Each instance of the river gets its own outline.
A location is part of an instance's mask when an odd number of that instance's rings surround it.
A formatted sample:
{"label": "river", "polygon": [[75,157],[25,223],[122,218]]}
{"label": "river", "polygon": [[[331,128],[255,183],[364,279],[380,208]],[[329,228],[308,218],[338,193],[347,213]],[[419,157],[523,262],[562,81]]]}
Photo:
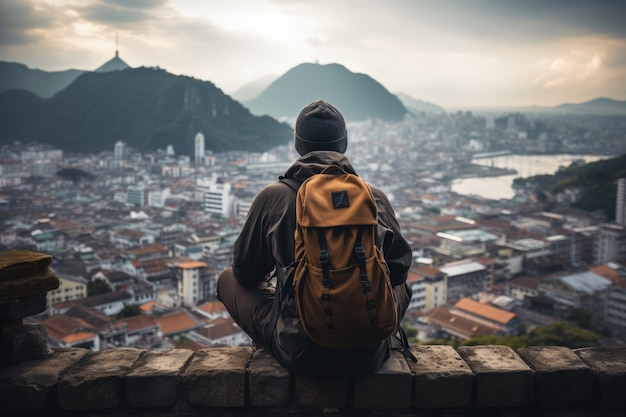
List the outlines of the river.
{"label": "river", "polygon": [[515,169],[518,174],[493,177],[470,178],[454,180],[451,187],[454,192],[465,195],[476,195],[488,199],[510,199],[516,194],[512,188],[513,180],[520,177],[524,178],[536,175],[547,174],[553,174],[562,166],[569,166],[575,159],[582,159],[587,163],[599,160],[612,158],[614,156],[598,155],[579,155],[560,154],[556,155],[509,155],[473,160],[471,163],[502,168]]}

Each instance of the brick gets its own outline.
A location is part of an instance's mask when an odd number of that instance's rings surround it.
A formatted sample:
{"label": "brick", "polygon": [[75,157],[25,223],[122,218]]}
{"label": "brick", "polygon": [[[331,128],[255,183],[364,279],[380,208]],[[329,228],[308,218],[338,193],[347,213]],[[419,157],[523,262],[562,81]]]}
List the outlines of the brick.
{"label": "brick", "polygon": [[246,369],[252,354],[252,348],[210,348],[197,351],[183,374],[183,384],[187,400],[190,404],[208,407],[244,407],[246,397]]}
{"label": "brick", "polygon": [[57,385],[61,374],[88,354],[89,350],[76,348],[68,348],[64,349],[55,349],[51,357],[44,359],[36,359],[24,362],[16,366],[0,367],[0,410],[0,414],[9,414],[19,412],[39,411],[46,408],[46,397]]}
{"label": "brick", "polygon": [[313,378],[300,375],[295,375],[296,397],[296,402],[298,406],[307,407],[330,411],[347,405],[349,393],[350,381],[344,378]]}
{"label": "brick", "polygon": [[0,363],[7,364],[16,364],[25,360],[46,358],[53,353],[48,344],[47,333],[43,324],[35,323],[24,323],[13,331],[0,337]]}
{"label": "brick", "polygon": [[66,410],[96,410],[114,408],[120,404],[121,385],[124,378],[132,366],[145,351],[132,348],[116,348],[92,353],[62,376],[58,387],[58,402],[61,409]]}
{"label": "brick", "polygon": [[46,293],[42,293],[33,296],[11,302],[0,304],[0,319],[16,320],[35,315],[44,311],[47,305]]}
{"label": "brick", "polygon": [[440,345],[436,346],[427,346],[415,347],[411,349],[418,362],[407,361],[415,377],[415,405],[419,408],[455,408],[470,407],[473,382],[473,374],[470,368],[452,346]]}
{"label": "brick", "polygon": [[536,384],[537,401],[542,404],[581,404],[592,400],[593,382],[591,370],[570,348],[553,346],[537,346],[518,349],[518,353],[534,370],[536,374],[535,380]]}
{"label": "brick", "polygon": [[371,374],[360,376],[354,380],[354,398],[353,403],[355,408],[364,409],[389,409],[406,408],[411,405],[412,383],[412,377],[411,372],[406,360],[401,352],[397,351],[392,351],[389,359],[375,372]]}
{"label": "brick", "polygon": [[130,407],[135,408],[169,407],[175,403],[178,398],[178,388],[185,368],[194,353],[190,350],[178,349],[150,351],[138,360],[126,377],[126,398]]}
{"label": "brick", "polygon": [[13,280],[41,273],[46,271],[52,260],[52,256],[47,254],[20,249],[0,251],[0,281],[4,281]]}
{"label": "brick", "polygon": [[619,405],[624,406],[626,402],[626,351],[623,347],[595,347],[591,348],[576,349],[575,353],[591,368],[593,376],[599,390],[600,397],[600,401],[603,405],[608,406]]}
{"label": "brick", "polygon": [[289,404],[290,398],[291,376],[289,372],[283,367],[265,350],[261,349],[254,352],[248,371],[249,389],[249,402],[251,406],[259,406],[266,407],[271,406],[275,407],[285,406]]}
{"label": "brick", "polygon": [[475,406],[480,407],[516,407],[527,406],[533,402],[534,378],[534,372],[509,346],[495,345],[485,345],[481,346],[461,346],[457,350],[460,355],[470,367],[474,374],[475,396]]}
{"label": "brick", "polygon": [[6,303],[35,296],[49,291],[58,288],[60,284],[59,278],[55,274],[50,271],[47,271],[36,274],[27,276],[22,278],[5,281],[0,281],[0,303]]}

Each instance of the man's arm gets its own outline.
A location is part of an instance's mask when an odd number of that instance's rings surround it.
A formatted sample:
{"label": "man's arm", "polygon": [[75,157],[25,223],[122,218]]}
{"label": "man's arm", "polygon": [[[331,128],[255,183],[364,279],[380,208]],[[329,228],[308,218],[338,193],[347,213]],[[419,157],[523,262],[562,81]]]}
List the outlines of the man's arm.
{"label": "man's arm", "polygon": [[260,191],[253,202],[242,230],[234,245],[232,266],[235,277],[242,286],[253,287],[268,279],[275,266],[282,267],[293,261],[293,233],[295,226],[295,193],[286,185],[278,182],[269,185]]}
{"label": "man's arm", "polygon": [[265,230],[268,219],[268,199],[265,187],[257,195],[252,203],[245,222],[233,248],[233,260],[232,265],[234,276],[241,285],[247,287],[254,287],[264,280],[274,267],[274,261],[271,250],[271,246],[267,240],[267,235]]}
{"label": "man's arm", "polygon": [[409,244],[401,234],[400,227],[391,204],[385,194],[380,190],[372,186],[372,191],[375,197],[379,213],[379,223],[383,225],[388,230],[384,239],[383,246],[384,257],[389,268],[392,285],[395,286],[405,282],[412,263],[412,249]]}

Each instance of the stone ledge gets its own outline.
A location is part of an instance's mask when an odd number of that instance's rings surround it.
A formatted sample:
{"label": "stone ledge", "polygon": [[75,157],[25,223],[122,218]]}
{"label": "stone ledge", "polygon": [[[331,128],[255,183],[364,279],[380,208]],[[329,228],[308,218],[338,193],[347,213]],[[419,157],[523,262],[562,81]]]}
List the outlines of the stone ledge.
{"label": "stone ledge", "polygon": [[416,414],[432,416],[519,415],[567,415],[574,412],[578,415],[625,415],[626,404],[626,348],[589,348],[574,350],[561,347],[529,347],[515,351],[505,346],[490,345],[466,347],[432,346],[412,347],[418,363],[407,362],[398,351],[377,373],[356,378],[336,379],[319,379],[290,374],[263,350],[254,351],[250,348],[209,348],[194,352],[187,350],[161,350],[147,351],[131,348],[121,348],[97,352],[74,348],[56,349],[50,358],[29,360],[15,365],[0,367],[0,415],[45,416],[110,415],[191,416],[212,414],[237,416],[260,415],[377,415],[400,416]]}

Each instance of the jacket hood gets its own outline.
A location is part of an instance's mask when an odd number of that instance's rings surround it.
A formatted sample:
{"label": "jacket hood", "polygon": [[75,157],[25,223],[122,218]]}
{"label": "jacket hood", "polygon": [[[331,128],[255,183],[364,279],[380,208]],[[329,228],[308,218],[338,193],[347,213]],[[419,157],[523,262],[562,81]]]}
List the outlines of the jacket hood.
{"label": "jacket hood", "polygon": [[304,155],[295,161],[282,178],[293,178],[301,182],[313,175],[321,172],[325,168],[332,165],[338,166],[347,172],[356,175],[355,171],[347,157],[341,153],[333,151],[313,151]]}

